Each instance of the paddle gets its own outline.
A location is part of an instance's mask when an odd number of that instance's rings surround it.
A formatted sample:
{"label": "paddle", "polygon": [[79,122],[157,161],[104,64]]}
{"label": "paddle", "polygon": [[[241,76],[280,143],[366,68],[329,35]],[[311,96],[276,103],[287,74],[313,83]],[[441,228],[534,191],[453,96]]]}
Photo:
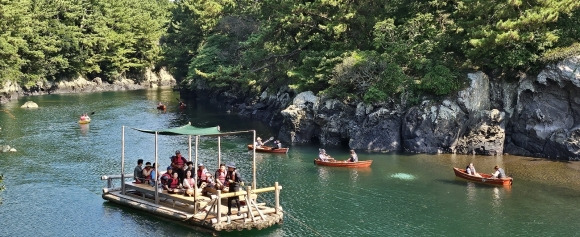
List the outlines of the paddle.
{"label": "paddle", "polygon": [[267,144],[266,143],[271,141],[275,138],[274,137],[270,137],[269,139],[263,142],[263,144]]}

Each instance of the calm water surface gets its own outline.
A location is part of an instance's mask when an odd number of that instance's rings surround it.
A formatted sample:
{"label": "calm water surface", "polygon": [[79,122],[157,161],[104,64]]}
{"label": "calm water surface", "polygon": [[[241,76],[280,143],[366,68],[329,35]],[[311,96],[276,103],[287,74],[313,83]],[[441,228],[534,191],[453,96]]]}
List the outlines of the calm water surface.
{"label": "calm water surface", "polygon": [[[580,163],[558,162],[532,158],[508,156],[492,157],[452,155],[417,155],[383,154],[359,152],[359,160],[375,160],[369,169],[348,169],[314,166],[313,162],[318,146],[291,146],[290,153],[283,155],[257,154],[258,187],[271,186],[276,180],[282,185],[281,202],[286,214],[284,224],[260,231],[233,232],[220,234],[226,236],[426,236],[580,236]],[[152,129],[180,126],[190,121],[195,126],[221,126],[222,130],[256,129],[259,136],[270,137],[274,133],[261,123],[226,113],[224,109],[203,102],[187,101],[190,106],[185,112],[177,109],[177,94],[168,90],[143,91],[110,92],[81,95],[50,95],[24,98],[0,106],[0,144],[7,144],[17,149],[17,153],[0,153],[0,173],[4,174],[6,190],[0,193],[0,236],[203,236],[207,235],[146,213],[106,202],[101,197],[101,190],[106,184],[99,176],[120,173],[121,126]],[[462,167],[473,161],[479,172],[489,172],[497,164],[504,167],[515,180],[512,189],[472,183],[455,178],[451,167]],[[131,173],[138,158],[154,161],[154,136],[126,129],[125,172]],[[235,162],[247,180],[251,180],[251,157],[244,146],[252,140],[249,134],[222,138],[222,160]],[[161,166],[169,165],[169,156],[177,149],[187,151],[187,137],[159,137],[159,157]],[[200,142],[200,160],[213,170],[217,164],[216,139],[204,138]],[[90,125],[79,125],[77,121],[80,113],[95,112]],[[327,148],[328,153],[337,158],[347,159],[347,149]],[[20,109],[21,105],[28,100],[36,101],[40,109]],[[159,100],[170,105],[165,113],[154,109]],[[266,195],[258,201],[273,203],[273,195]]]}

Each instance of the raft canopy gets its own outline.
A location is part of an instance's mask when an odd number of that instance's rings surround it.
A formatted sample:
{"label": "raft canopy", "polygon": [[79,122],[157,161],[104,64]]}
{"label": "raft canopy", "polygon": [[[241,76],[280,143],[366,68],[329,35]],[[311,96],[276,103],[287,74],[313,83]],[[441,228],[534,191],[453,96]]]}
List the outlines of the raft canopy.
{"label": "raft canopy", "polygon": [[203,127],[198,127],[192,126],[189,122],[189,124],[179,127],[165,129],[159,130],[150,130],[135,128],[131,128],[133,129],[142,132],[146,133],[155,134],[156,132],[160,135],[180,135],[203,136],[223,136],[241,133],[251,132],[249,131],[223,132],[221,132],[219,126],[201,128]]}

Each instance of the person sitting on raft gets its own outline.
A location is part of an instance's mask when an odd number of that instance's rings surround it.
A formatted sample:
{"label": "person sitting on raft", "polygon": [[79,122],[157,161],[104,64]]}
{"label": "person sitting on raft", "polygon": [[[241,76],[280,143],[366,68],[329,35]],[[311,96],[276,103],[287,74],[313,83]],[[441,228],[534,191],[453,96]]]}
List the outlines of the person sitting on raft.
{"label": "person sitting on raft", "polygon": [[196,182],[195,178],[192,177],[192,171],[187,170],[186,173],[185,177],[183,181],[183,188],[186,189],[185,192],[186,195],[192,196],[194,193],[195,186],[197,182]]}
{"label": "person sitting on raft", "polygon": [[152,169],[151,164],[150,162],[146,162],[146,164],[142,171],[143,178],[143,182],[146,183],[150,183],[151,179],[151,173]]}
{"label": "person sitting on raft", "polygon": [[165,173],[160,177],[161,185],[163,188],[163,189],[167,190],[168,185],[169,181],[173,176],[173,170],[171,166],[168,166],[167,168],[167,172]]}
{"label": "person sitting on raft", "polygon": [[142,167],[143,163],[143,159],[138,159],[137,164],[137,165],[134,169],[134,181],[136,184],[140,184],[144,182],[143,170]]}
{"label": "person sitting on raft", "polygon": [[168,192],[169,193],[179,193],[181,188],[182,188],[182,184],[179,182],[179,178],[177,173],[174,172],[172,178],[170,178],[164,187]]}

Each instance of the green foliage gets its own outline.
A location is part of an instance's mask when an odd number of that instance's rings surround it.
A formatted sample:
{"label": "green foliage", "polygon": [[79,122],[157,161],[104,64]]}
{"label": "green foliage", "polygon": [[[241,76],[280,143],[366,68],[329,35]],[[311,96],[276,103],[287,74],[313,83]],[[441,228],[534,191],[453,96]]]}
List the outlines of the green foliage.
{"label": "green foliage", "polygon": [[88,1],[80,0],[17,0],[15,1],[0,1],[0,15],[3,20],[0,23],[0,80],[18,82],[22,84],[32,84],[44,80],[55,81],[81,75],[100,76],[106,79],[134,70],[139,70],[153,65],[160,57],[159,39],[164,32],[167,19],[169,2],[161,0],[155,1],[121,0]]}

